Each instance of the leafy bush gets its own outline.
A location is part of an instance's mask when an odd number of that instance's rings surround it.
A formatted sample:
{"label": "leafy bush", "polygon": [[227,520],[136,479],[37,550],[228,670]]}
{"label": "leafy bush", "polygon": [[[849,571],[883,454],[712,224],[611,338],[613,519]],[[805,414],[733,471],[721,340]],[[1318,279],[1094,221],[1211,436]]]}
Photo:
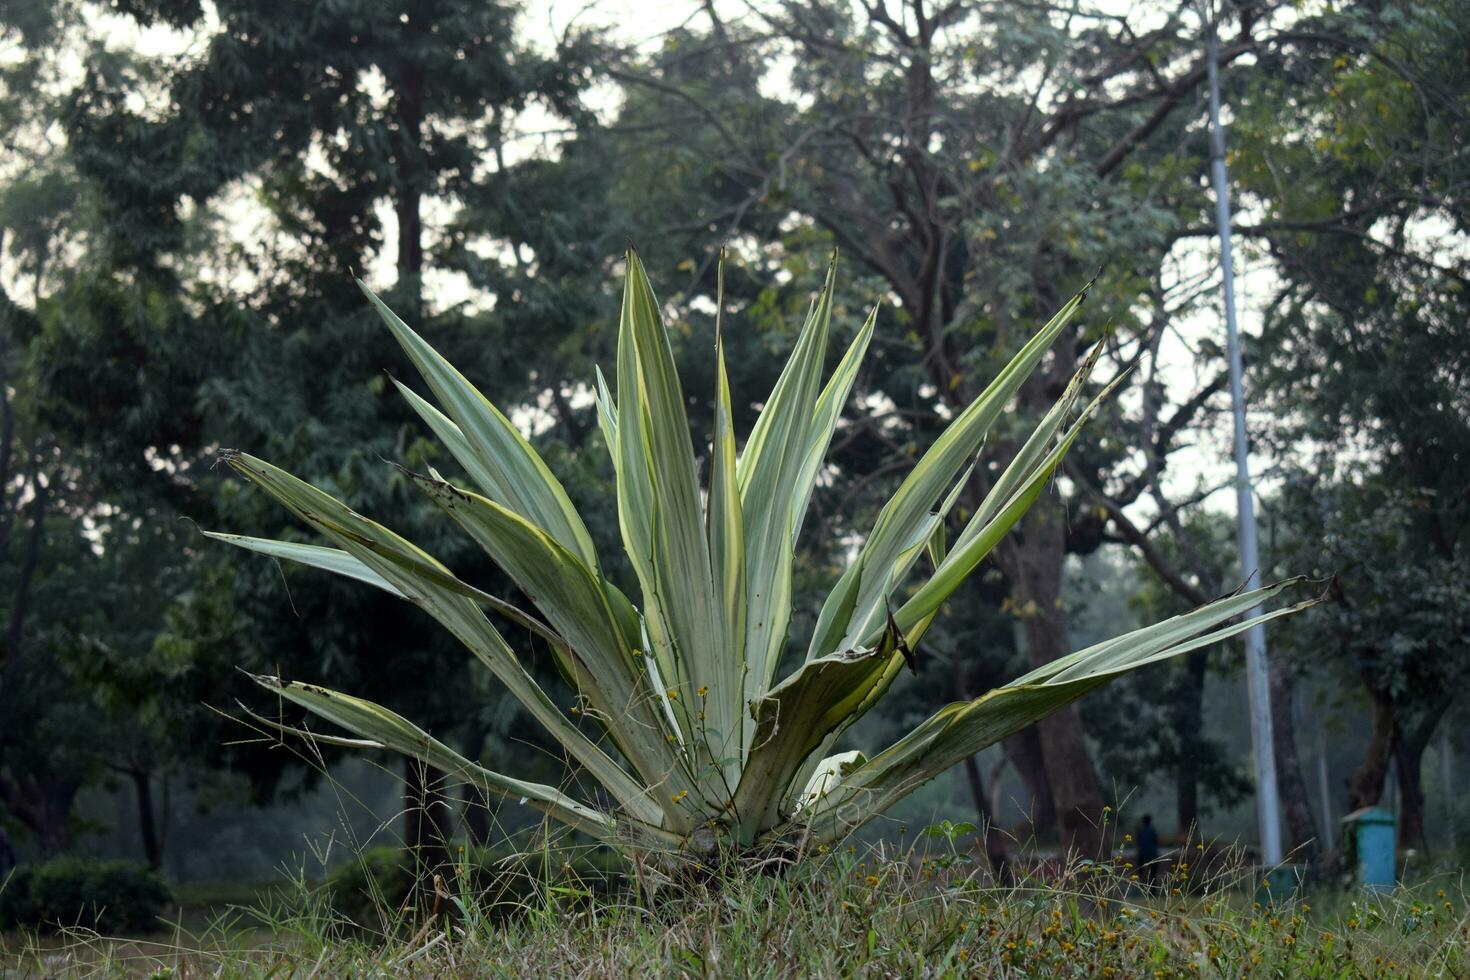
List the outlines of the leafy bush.
{"label": "leafy bush", "polygon": [[88,927],[104,933],[140,932],[157,928],[159,918],[174,900],[168,886],[159,875],[138,862],[59,857],[33,869],[19,868],[0,894],[0,928],[39,927],[45,929],[74,926]]}
{"label": "leafy bush", "polygon": [[[621,880],[621,858],[605,849],[521,851],[507,843],[493,847],[472,848],[464,853],[455,868],[455,892],[473,901],[480,911],[501,917],[548,900],[583,900],[615,890]],[[393,847],[371,848],[332,869],[322,887],[334,911],[360,926],[374,926],[407,904],[414,884],[413,860],[406,851]]]}
{"label": "leafy bush", "polygon": [[29,865],[22,865],[12,869],[0,883],[0,930],[15,929],[33,922],[34,918],[30,901],[30,889],[33,870]]}

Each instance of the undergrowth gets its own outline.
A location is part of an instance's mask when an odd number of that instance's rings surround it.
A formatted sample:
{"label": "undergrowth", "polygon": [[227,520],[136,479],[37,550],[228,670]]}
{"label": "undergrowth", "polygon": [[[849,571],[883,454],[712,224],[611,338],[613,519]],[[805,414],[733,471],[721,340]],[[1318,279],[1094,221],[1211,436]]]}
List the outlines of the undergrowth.
{"label": "undergrowth", "polygon": [[301,880],[223,915],[197,937],[177,931],[165,941],[127,942],[75,931],[49,942],[22,936],[0,952],[13,975],[201,977],[372,976],[390,977],[661,976],[837,977],[841,976],[1288,977],[1470,976],[1470,929],[1465,882],[1448,872],[1381,895],[1326,886],[1297,895],[1266,895],[1231,853],[1195,844],[1161,866],[1150,888],[1121,853],[1108,862],[1015,860],[1001,884],[947,824],[912,847],[838,848],[780,875],[732,873],[675,894],[639,895],[635,888],[601,895],[569,878],[547,876],[511,916],[487,911],[471,897],[440,896],[438,915],[426,918],[399,907],[381,909],[382,930],[367,930],[334,911],[325,892]]}

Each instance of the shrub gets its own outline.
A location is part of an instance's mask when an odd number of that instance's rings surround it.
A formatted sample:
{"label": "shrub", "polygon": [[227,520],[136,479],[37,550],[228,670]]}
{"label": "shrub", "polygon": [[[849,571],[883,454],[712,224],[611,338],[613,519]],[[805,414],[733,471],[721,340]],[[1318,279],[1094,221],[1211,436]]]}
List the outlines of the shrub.
{"label": "shrub", "polygon": [[[385,707],[312,684],[258,676],[263,687],[359,737],[346,745],[395,750],[475,784],[489,794],[520,800],[572,828],[681,872],[726,852],[757,863],[772,846],[785,854],[833,844],[959,761],[1054,712],[1130,670],[1202,647],[1311,603],[1285,607],[1244,623],[1237,618],[1301,580],[1233,595],[1047,664],[974,700],[950,703],[880,753],[832,750],[905,669],[922,670],[919,642],[952,593],[980,566],[1045,489],[1110,385],[1089,402],[1082,398],[1103,346],[1099,344],[1049,411],[950,539],[945,527],[987,433],[1082,305],[1086,290],[1069,301],[923,453],[887,505],[821,609],[801,665],[781,679],[793,609],[793,546],[876,323],[874,310],[831,375],[824,372],[834,303],[834,272],[812,307],[790,360],[740,450],[718,324],[716,328],[714,439],[706,483],[699,479],[683,391],[657,301],[636,254],[628,253],[615,394],[597,378],[598,419],[612,461],[623,543],[641,591],[642,607],[607,576],[589,530],[545,462],[507,417],[370,292],[369,298],[427,382],[440,408],[400,384],[403,395],[469,477],[454,485],[437,473],[405,473],[506,571],[540,615],[487,594],[393,531],[264,460],[230,449],[219,457],[322,534],[333,547],[212,534],[244,548],[344,575],[415,603],[462,640],[605,794],[596,802],[482,767]],[[527,670],[489,613],[545,639],[577,698],[558,705]],[[309,738],[323,738],[261,717],[261,723]]]}
{"label": "shrub", "polygon": [[120,860],[101,860],[60,856],[25,874],[25,893],[23,898],[18,891],[12,906],[8,887],[4,905],[15,918],[8,927],[39,927],[45,929],[80,926],[106,933],[133,933],[157,928],[160,918],[173,901],[171,891],[161,876],[140,863]]}
{"label": "shrub", "polygon": [[35,923],[30,900],[30,891],[33,869],[28,864],[14,867],[0,882],[0,930],[11,930]]}

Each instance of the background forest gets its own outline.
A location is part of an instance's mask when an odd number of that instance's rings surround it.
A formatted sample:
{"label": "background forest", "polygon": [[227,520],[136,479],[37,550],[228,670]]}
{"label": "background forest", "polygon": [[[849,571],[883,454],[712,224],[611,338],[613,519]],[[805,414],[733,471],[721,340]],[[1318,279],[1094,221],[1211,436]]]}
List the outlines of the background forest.
{"label": "background forest", "polygon": [[[1238,586],[1227,384],[1205,100],[1205,14],[1194,4],[931,0],[516,5],[478,0],[271,2],[264,0],[7,0],[0,15],[0,822],[24,860],[65,852],[142,858],[178,881],[266,877],[304,862],[309,876],[346,855],[328,845],[423,839],[425,804],[484,840],[530,822],[529,811],[438,784],[402,760],[293,751],[242,723],[238,704],[276,711],[238,668],[330,683],[398,709],[467,755],[556,771],[551,746],[480,666],[416,610],[335,578],[213,546],[199,528],[309,540],[289,516],[213,463],[222,447],[245,447],[395,525],[476,583],[504,581],[385,460],[451,469],[392,387],[410,368],[352,281],[357,273],[531,433],[611,557],[618,519],[590,386],[614,358],[621,254],[635,244],[671,316],[697,448],[710,445],[717,252],[728,249],[724,338],[734,391],[769,391],[834,248],[840,256],[835,328],[843,345],[879,302],[876,336],[807,523],[796,593],[821,593],[919,450],[1066,298],[1097,274],[1089,305],[987,447],[960,504],[973,506],[1107,324],[1114,329],[1097,376],[1128,378],[1069,457],[1065,473],[929,633],[927,665],[847,737],[855,747],[900,734],[943,701],[972,696],[1083,644],[1206,601]],[[1276,756],[1287,845],[1308,854],[1332,848],[1342,815],[1380,800],[1398,813],[1402,846],[1443,858],[1470,840],[1466,689],[1470,670],[1470,7],[1456,0],[1308,3],[1249,0],[1218,12],[1264,576],[1332,575],[1331,602],[1269,631]],[[1155,816],[1163,832],[1254,838],[1242,656],[1229,644],[1148,669],[964,763],[874,829],[980,817],[1041,842],[1084,839],[1108,806]],[[551,661],[529,636],[509,634],[548,677]],[[736,431],[748,431],[758,405],[735,403]],[[812,604],[798,607],[792,633],[811,632]]]}

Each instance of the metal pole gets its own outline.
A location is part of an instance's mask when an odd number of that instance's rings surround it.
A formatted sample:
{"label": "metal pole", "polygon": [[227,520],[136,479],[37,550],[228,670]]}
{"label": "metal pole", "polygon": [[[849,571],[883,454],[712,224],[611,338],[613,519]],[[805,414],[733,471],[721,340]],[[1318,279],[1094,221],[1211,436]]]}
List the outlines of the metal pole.
{"label": "metal pole", "polygon": [[[1216,197],[1216,214],[1219,231],[1230,384],[1233,405],[1239,549],[1247,589],[1260,588],[1258,538],[1249,471],[1242,380],[1242,361],[1236,316],[1230,220],[1230,206],[1223,131],[1220,122],[1220,97],[1218,71],[1218,42],[1214,17],[1209,18],[1207,38],[1207,63],[1211,133],[1212,180]],[[1245,632],[1245,638],[1252,741],[1257,792],[1256,805],[1263,862],[1269,867],[1281,863],[1282,851],[1269,684],[1264,628],[1256,623]],[[1259,607],[1246,613],[1247,620],[1261,615]]]}

